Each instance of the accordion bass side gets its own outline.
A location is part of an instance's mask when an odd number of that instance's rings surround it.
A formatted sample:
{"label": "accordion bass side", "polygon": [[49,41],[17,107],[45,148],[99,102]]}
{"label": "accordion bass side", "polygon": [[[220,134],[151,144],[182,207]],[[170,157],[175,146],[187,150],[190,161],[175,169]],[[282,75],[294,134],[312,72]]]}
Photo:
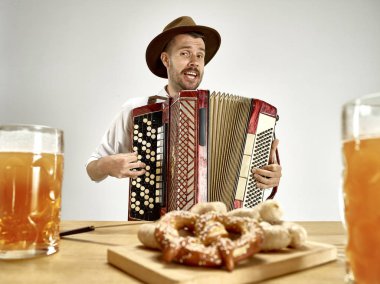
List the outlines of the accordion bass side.
{"label": "accordion bass side", "polygon": [[[210,93],[206,90],[196,90],[181,92],[164,103],[145,106],[133,110],[134,127],[133,146],[135,151],[138,151],[139,159],[147,164],[147,171],[146,175],[130,181],[130,197],[129,220],[156,220],[167,211],[178,210],[189,210],[195,203],[210,201],[223,201],[229,210],[236,208],[251,208],[263,201],[264,191],[257,188],[256,183],[251,173],[252,167],[261,167],[268,164],[277,116],[277,109],[264,101],[221,93]],[[157,153],[152,162],[152,151]],[[153,127],[158,135],[152,136]],[[147,122],[155,126],[148,129]],[[149,141],[150,149],[143,145]],[[271,198],[275,193],[276,189],[272,189]],[[150,121],[149,116],[155,116]],[[157,143],[153,140],[158,137]]]}
{"label": "accordion bass side", "polygon": [[138,159],[146,164],[146,174],[130,180],[129,201],[129,209],[128,220],[146,220],[150,221],[157,220],[162,214],[161,210],[166,206],[166,157],[167,137],[166,133],[167,115],[167,103],[157,103],[133,109],[132,113],[133,125],[132,143],[134,151],[138,152]]}

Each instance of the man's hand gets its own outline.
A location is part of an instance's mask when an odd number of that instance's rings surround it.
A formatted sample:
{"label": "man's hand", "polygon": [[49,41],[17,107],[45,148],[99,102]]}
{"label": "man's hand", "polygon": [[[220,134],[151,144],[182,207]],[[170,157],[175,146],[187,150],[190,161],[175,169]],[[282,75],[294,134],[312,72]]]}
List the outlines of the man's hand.
{"label": "man's hand", "polygon": [[257,187],[263,189],[271,188],[279,185],[280,179],[282,175],[282,167],[278,163],[276,157],[276,151],[279,141],[278,139],[274,139],[271,146],[270,156],[269,161],[269,165],[265,166],[261,168],[253,168],[252,170],[253,176],[256,180]]}
{"label": "man's hand", "polygon": [[144,168],[146,165],[138,160],[137,153],[133,152],[134,153],[124,153],[107,156],[103,157],[96,161],[89,163],[87,167],[87,171],[92,180],[98,181],[110,176],[118,178],[135,178],[138,176],[142,175],[146,172]]}

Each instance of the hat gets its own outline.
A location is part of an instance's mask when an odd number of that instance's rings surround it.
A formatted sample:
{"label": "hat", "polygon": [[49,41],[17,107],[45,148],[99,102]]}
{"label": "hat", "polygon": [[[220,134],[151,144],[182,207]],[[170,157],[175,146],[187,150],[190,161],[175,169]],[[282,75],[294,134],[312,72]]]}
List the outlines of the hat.
{"label": "hat", "polygon": [[146,53],[146,61],[149,68],[154,74],[158,76],[163,78],[167,78],[167,71],[160,58],[161,54],[166,46],[172,38],[179,34],[182,34],[190,32],[196,32],[201,34],[205,43],[205,65],[211,60],[218,50],[221,42],[221,38],[218,32],[212,28],[204,26],[197,25],[191,17],[183,16],[176,19],[170,23],[164,28],[163,32],[156,36],[150,43],[147,48]]}

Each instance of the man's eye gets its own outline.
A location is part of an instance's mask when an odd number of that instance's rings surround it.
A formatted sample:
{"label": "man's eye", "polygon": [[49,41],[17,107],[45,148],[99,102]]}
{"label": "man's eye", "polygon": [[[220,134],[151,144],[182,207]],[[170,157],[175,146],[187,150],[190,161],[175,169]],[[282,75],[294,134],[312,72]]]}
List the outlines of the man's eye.
{"label": "man's eye", "polygon": [[185,57],[189,57],[189,52],[183,51],[180,53],[180,55]]}
{"label": "man's eye", "polygon": [[205,58],[204,57],[204,54],[198,54],[198,58],[201,59]]}

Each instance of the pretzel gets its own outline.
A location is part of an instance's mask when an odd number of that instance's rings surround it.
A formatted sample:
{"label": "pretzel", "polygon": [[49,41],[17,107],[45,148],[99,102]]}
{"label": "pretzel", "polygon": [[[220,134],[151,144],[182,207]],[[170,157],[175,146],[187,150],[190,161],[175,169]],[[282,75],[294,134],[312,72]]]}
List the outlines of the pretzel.
{"label": "pretzel", "polygon": [[175,261],[185,264],[194,266],[213,267],[225,266],[228,271],[232,271],[237,262],[250,257],[261,249],[260,248],[263,238],[263,232],[257,221],[247,218],[229,216],[215,212],[211,212],[201,215],[192,212],[184,211],[171,211],[161,218],[156,225],[155,233],[155,237],[163,253],[163,260],[167,262]]}

